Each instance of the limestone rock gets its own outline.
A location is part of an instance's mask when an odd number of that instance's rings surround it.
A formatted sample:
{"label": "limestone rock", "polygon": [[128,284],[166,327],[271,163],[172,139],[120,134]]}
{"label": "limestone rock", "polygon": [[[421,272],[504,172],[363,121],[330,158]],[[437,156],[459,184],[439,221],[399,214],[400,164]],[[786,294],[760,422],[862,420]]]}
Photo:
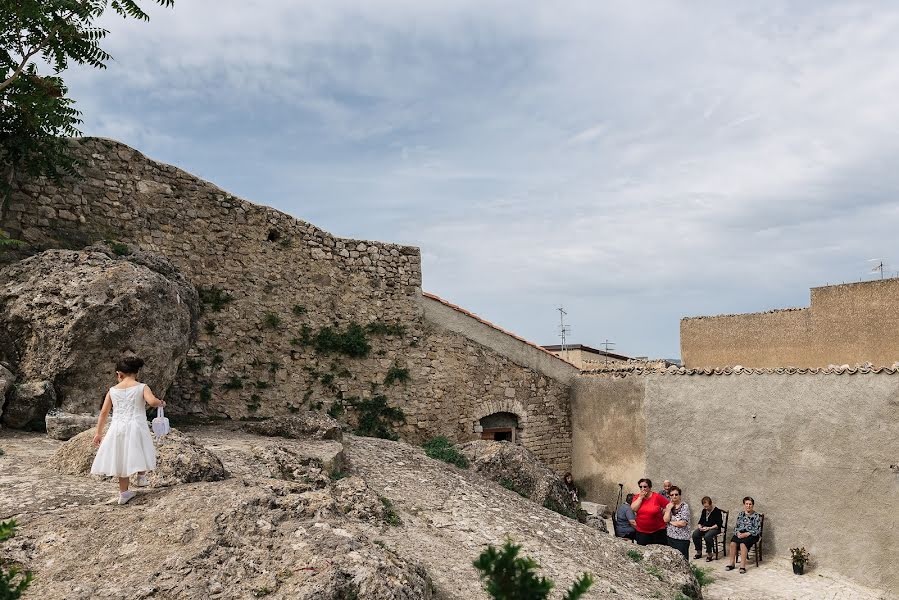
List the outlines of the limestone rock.
{"label": "limestone rock", "polygon": [[30,381],[15,386],[5,406],[2,417],[3,423],[12,428],[24,428],[40,430],[44,427],[44,416],[55,405],[57,397],[52,384],[48,381]]}
{"label": "limestone rock", "polygon": [[[173,429],[157,446],[157,468],[149,474],[149,487],[164,487],[184,483],[203,481],[219,481],[226,478],[227,474],[219,458],[209,450],[196,443],[192,437]],[[72,475],[88,475],[97,449],[91,444],[96,431],[94,427],[75,436],[62,445],[50,459],[47,464],[58,473]]]}
{"label": "limestone rock", "polygon": [[585,524],[608,534],[608,527],[606,523],[605,519],[597,515],[592,515],[588,514],[585,519]]}
{"label": "limestone rock", "polygon": [[63,411],[75,413],[96,413],[101,406],[105,390],[115,383],[114,365],[123,354],[135,353],[147,363],[140,376],[161,398],[166,393],[187,351],[198,312],[197,292],[165,258],[137,253],[127,256],[112,256],[100,252],[50,250],[0,269],[0,360],[7,359],[23,381],[47,380],[55,387],[57,404]]}
{"label": "limestone rock", "polygon": [[343,437],[341,426],[336,420],[322,413],[311,411],[305,411],[294,415],[283,417],[276,417],[262,421],[255,421],[247,422],[244,426],[245,430],[259,435],[285,437],[285,438],[341,441]]}
{"label": "limestone rock", "polygon": [[571,498],[561,476],[537,460],[531,452],[522,446],[506,442],[478,440],[459,445],[459,450],[469,459],[472,469],[508,488],[516,491],[541,505],[573,517],[578,514],[578,508]]}
{"label": "limestone rock", "polygon": [[2,364],[0,364],[0,417],[2,417],[3,411],[3,407],[5,403],[7,394],[12,388],[15,381],[15,374]]}
{"label": "limestone rock", "polygon": [[54,439],[65,441],[86,430],[94,426],[97,422],[97,417],[92,415],[80,414],[72,414],[59,411],[52,411],[46,414],[45,420],[47,435]]}

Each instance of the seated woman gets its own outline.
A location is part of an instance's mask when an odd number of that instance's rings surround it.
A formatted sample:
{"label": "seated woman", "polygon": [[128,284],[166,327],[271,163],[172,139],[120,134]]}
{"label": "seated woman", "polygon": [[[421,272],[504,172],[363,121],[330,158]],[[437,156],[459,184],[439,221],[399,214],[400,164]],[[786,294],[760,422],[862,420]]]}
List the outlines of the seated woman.
{"label": "seated woman", "polygon": [[669,490],[670,501],[665,508],[663,515],[663,519],[667,524],[666,530],[668,545],[680,551],[684,557],[685,561],[689,561],[690,532],[689,528],[691,517],[689,505],[682,501],[682,492],[678,486],[671,486]]}
{"label": "seated woman", "polygon": [[692,535],[695,551],[694,559],[698,559],[702,557],[702,540],[705,539],[706,555],[706,562],[712,561],[712,556],[715,537],[723,530],[723,516],[721,510],[713,505],[711,497],[705,496],[702,500],[703,509],[698,524]]}
{"label": "seated woman", "polygon": [[636,534],[636,516],[630,505],[633,500],[634,493],[630,493],[626,495],[625,502],[618,507],[614,519],[614,528],[616,536],[633,540],[635,540]]}
{"label": "seated woman", "polygon": [[662,516],[664,509],[668,502],[662,495],[652,491],[652,481],[647,478],[641,478],[638,483],[640,491],[633,499],[631,506],[636,515],[635,526],[637,532],[635,540],[638,545],[667,545],[666,524]]}
{"label": "seated woman", "polygon": [[730,542],[731,564],[726,566],[726,570],[734,570],[735,564],[738,544],[739,545],[741,566],[739,570],[741,574],[746,573],[746,567],[748,551],[759,539],[761,528],[761,516],[754,511],[754,499],[748,496],[743,499],[744,510],[738,513],[735,528],[735,532]]}

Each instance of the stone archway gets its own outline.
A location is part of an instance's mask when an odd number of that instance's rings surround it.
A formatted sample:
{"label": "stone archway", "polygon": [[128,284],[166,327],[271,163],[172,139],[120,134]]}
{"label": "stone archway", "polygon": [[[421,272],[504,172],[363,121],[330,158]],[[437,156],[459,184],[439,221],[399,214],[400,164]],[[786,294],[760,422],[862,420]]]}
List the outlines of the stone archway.
{"label": "stone archway", "polygon": [[521,402],[511,399],[485,401],[475,416],[472,426],[472,432],[483,439],[506,440],[521,444],[522,433],[527,428],[527,414]]}

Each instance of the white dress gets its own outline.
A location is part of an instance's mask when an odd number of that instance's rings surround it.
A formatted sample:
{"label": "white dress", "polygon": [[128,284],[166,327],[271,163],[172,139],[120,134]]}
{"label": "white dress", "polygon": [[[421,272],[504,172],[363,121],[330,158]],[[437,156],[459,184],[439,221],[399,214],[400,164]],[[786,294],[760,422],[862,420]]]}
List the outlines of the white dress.
{"label": "white dress", "polygon": [[123,477],[128,477],[137,472],[153,470],[156,466],[156,455],[147,420],[143,396],[145,384],[139,384],[123,389],[109,388],[113,407],[110,424],[98,450],[91,468],[91,474]]}

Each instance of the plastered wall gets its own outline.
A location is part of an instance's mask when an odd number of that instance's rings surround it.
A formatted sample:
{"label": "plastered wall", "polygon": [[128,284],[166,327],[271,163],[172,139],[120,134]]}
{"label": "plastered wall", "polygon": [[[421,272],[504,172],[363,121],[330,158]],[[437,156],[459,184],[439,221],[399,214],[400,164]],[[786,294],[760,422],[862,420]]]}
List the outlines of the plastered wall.
{"label": "plastered wall", "polygon": [[847,364],[852,365],[870,363],[877,366],[890,366],[899,360],[899,279],[887,279],[848,284],[812,288],[810,307],[749,314],[686,318],[681,321],[681,356],[684,366],[691,368],[717,367],[738,365],[755,368],[772,368],[788,366],[813,368]]}
{"label": "plastered wall", "polygon": [[[899,474],[889,467],[899,462],[899,376],[885,371],[878,374],[759,374],[703,375],[647,374],[622,377],[594,376],[594,380],[574,385],[573,416],[574,477],[590,481],[599,471],[629,477],[627,491],[636,491],[635,471],[645,459],[645,473],[658,484],[666,477],[682,487],[688,502],[695,510],[707,494],[722,508],[739,510],[742,496],[754,496],[759,511],[766,513],[765,549],[769,554],[788,555],[790,547],[804,546],[812,553],[814,564],[833,569],[864,584],[884,590],[899,590],[899,572],[894,568],[899,551],[899,527],[895,526],[899,494]],[[607,424],[624,419],[628,413],[633,423],[644,425],[642,456],[634,451],[615,472],[617,457],[603,453]],[[641,446],[640,432],[629,431],[634,450]],[[610,486],[596,488],[608,496]]]}

